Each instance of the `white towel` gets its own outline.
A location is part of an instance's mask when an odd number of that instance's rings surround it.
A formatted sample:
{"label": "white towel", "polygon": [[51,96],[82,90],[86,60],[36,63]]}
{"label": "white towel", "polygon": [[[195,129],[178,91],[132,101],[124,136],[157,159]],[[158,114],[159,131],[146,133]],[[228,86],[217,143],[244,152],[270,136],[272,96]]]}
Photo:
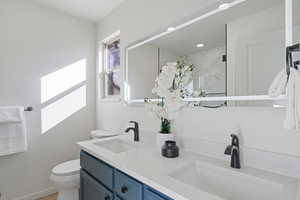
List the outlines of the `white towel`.
{"label": "white towel", "polygon": [[274,98],[285,93],[287,82],[287,76],[286,69],[283,69],[277,74],[270,87],[268,93],[270,97],[274,97]]}
{"label": "white towel", "polygon": [[286,118],[284,122],[284,127],[287,129],[292,129],[299,130],[300,126],[300,73],[297,69],[291,68],[291,70],[289,80],[287,86],[288,101],[287,105]]}
{"label": "white towel", "polygon": [[18,108],[16,107],[0,107],[0,123],[12,123],[21,122],[21,116]]}
{"label": "white towel", "polygon": [[290,71],[290,75],[288,81],[287,80],[287,76],[286,69],[284,69],[278,73],[269,89],[269,96],[272,97],[277,97],[287,91],[287,97],[288,97],[287,101],[286,116],[284,122],[284,128],[289,129],[299,130],[300,126],[300,73],[297,69],[291,68]]}
{"label": "white towel", "polygon": [[26,122],[24,112],[24,107],[0,107],[0,156],[8,155],[12,154],[26,151],[28,147],[27,141],[27,137]]}

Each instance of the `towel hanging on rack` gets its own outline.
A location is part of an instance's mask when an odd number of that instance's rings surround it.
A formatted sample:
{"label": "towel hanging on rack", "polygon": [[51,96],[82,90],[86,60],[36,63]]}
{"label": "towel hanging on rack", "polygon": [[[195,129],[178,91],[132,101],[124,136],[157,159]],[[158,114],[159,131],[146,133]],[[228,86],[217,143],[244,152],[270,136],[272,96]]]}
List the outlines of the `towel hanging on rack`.
{"label": "towel hanging on rack", "polygon": [[13,154],[16,153],[23,152],[27,150],[27,136],[26,123],[24,111],[24,107],[12,106],[5,106],[1,107],[0,105],[0,156]]}
{"label": "towel hanging on rack", "polygon": [[286,69],[279,72],[273,81],[269,89],[269,97],[277,97],[282,94],[286,91],[288,96],[287,102],[286,117],[284,123],[284,127],[287,129],[291,129],[300,130],[300,71],[298,70],[298,66],[300,63],[300,61],[293,61],[293,57],[292,52],[300,52],[300,44],[296,44],[286,48]]}
{"label": "towel hanging on rack", "polygon": [[29,112],[33,111],[33,107],[29,106],[31,107],[27,107],[23,110],[25,111],[28,111]]}
{"label": "towel hanging on rack", "polygon": [[290,129],[299,130],[300,128],[300,72],[294,68],[291,68],[289,82],[288,80],[287,87],[287,91],[288,97],[286,114],[286,118],[284,122],[284,126],[286,129]]}
{"label": "towel hanging on rack", "polygon": [[282,69],[276,76],[273,81],[269,89],[268,94],[271,97],[275,98],[279,96],[280,95],[284,94],[286,91],[287,80],[288,76],[285,70],[286,69]]}

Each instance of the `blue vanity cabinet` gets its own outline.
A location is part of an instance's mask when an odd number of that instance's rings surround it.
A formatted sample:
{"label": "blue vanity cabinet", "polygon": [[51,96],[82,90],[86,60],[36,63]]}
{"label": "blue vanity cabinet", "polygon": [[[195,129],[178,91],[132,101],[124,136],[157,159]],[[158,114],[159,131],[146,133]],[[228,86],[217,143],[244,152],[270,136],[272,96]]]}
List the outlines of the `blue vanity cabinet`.
{"label": "blue vanity cabinet", "polygon": [[171,199],[165,195],[147,186],[144,186],[144,200],[173,200]]}
{"label": "blue vanity cabinet", "polygon": [[124,200],[142,200],[143,190],[143,185],[139,182],[128,176],[116,169],[114,178],[115,186],[115,190],[116,194]]}
{"label": "blue vanity cabinet", "polygon": [[91,155],[83,151],[81,151],[80,156],[80,162],[81,168],[85,170],[86,171],[111,190],[113,190],[113,171],[114,169],[110,166]]}
{"label": "blue vanity cabinet", "polygon": [[83,170],[81,170],[80,175],[80,200],[113,200],[113,193],[107,189],[93,178],[93,177],[88,174]]}
{"label": "blue vanity cabinet", "polygon": [[80,162],[81,166],[80,179],[80,200],[173,200],[168,197],[153,189],[113,167],[84,151],[80,152]]}

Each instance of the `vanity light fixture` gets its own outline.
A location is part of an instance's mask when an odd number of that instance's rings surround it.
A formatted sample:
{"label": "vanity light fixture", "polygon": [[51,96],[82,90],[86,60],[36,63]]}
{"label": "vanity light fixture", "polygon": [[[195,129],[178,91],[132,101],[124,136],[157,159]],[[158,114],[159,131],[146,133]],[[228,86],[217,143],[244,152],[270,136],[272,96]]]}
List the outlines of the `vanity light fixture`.
{"label": "vanity light fixture", "polygon": [[170,27],[166,30],[169,32],[176,30],[175,29],[175,27]]}
{"label": "vanity light fixture", "polygon": [[218,8],[221,10],[225,10],[229,8],[230,6],[230,4],[228,3],[222,3],[224,4],[220,4]]}
{"label": "vanity light fixture", "polygon": [[195,46],[198,48],[203,48],[205,45],[201,43],[200,43]]}

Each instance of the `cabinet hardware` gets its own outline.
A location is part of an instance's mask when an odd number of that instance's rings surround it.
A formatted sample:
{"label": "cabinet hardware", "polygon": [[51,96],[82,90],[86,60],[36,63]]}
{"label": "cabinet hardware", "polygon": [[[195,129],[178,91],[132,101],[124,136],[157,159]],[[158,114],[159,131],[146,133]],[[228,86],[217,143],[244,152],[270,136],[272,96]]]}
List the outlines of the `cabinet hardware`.
{"label": "cabinet hardware", "polygon": [[124,186],[121,188],[121,192],[124,193],[128,192],[128,188],[125,186]]}

